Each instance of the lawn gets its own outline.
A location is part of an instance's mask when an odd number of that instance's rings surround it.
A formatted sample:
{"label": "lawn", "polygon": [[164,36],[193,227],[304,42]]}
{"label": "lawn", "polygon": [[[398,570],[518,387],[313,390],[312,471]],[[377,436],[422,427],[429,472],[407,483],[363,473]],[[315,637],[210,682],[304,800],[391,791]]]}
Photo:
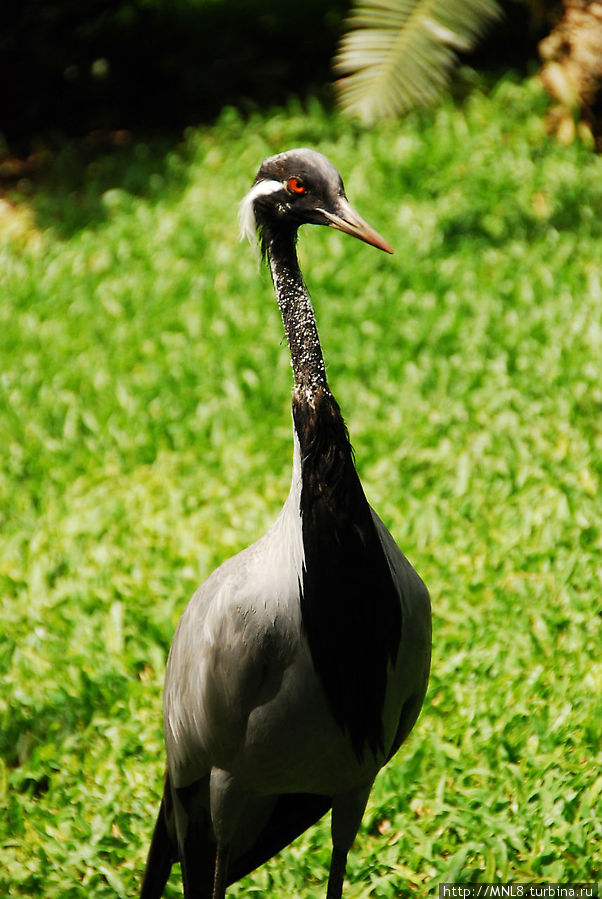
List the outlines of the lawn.
{"label": "lawn", "polygon": [[[404,748],[378,779],[348,867],[347,899],[435,895],[439,881],[592,881],[600,877],[600,694],[600,585],[602,574],[602,161],[582,145],[560,146],[544,133],[545,98],[537,84],[504,79],[490,90],[476,83],[463,100],[366,131],[314,103],[242,117],[228,109],[214,126],[191,130],[181,143],[139,141],[99,153],[73,143],[57,154],[40,186],[0,204],[0,828],[2,897],[134,897],[143,867],[162,783],[161,688],[170,638],[190,594],[217,564],[265,532],[287,494],[291,465],[290,363],[269,278],[237,235],[237,206],[264,155],[306,144],[326,153],[342,171],[350,200],[396,249],[393,258],[327,229],[304,229],[299,254],[313,296],[332,389],[344,410],[367,495],[429,587],[434,611],[433,672],[423,714]],[[324,897],[329,849],[328,818],[231,891],[232,896]],[[176,868],[166,896],[181,895]]]}

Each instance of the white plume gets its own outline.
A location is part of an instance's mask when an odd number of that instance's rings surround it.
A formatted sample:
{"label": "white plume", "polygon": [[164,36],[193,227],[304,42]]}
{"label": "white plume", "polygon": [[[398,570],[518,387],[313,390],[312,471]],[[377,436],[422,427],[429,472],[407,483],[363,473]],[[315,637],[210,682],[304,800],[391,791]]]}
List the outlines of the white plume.
{"label": "white plume", "polygon": [[241,202],[239,209],[240,237],[241,240],[246,237],[253,248],[257,247],[257,226],[254,207],[255,200],[260,197],[282,189],[282,182],[274,180],[262,180],[253,186],[245,196]]}

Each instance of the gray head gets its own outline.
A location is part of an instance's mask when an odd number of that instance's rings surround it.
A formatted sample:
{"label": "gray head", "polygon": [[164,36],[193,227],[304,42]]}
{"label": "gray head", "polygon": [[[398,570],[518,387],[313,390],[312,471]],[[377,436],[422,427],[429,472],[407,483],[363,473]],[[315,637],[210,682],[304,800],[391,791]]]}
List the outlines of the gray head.
{"label": "gray head", "polygon": [[388,243],[360,217],[347,200],[340,174],[328,159],[319,152],[304,147],[277,154],[263,161],[252,188],[242,201],[240,210],[241,232],[254,244],[257,230],[273,235],[279,232],[295,232],[302,224],[316,224],[329,226],[349,234],[389,253],[393,252]]}

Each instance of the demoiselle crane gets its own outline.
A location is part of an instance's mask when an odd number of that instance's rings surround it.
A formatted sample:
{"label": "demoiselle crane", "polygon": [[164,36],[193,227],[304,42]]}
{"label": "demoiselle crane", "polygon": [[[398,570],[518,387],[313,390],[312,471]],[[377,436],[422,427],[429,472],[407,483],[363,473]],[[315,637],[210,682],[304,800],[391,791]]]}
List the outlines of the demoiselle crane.
{"label": "demoiselle crane", "polygon": [[164,728],[167,756],[165,786],[145,871],[140,899],[160,899],[173,862],[180,860],[185,899],[224,899],[226,887],[277,853],[332,807],[332,852],[326,899],[341,898],[348,851],[358,830],[375,776],[402,744],[418,717],[427,687],[431,636],[430,605],[427,589],[367,501],[354,465],[353,454],[339,407],[329,388],[313,310],[296,255],[297,229],[305,223],[327,225],[391,253],[391,247],[349,205],[339,173],[325,156],[308,149],[296,149],[265,159],[241,207],[242,230],[255,242],[258,231],[263,253],[267,258],[291,353],[294,382],[292,400],[294,455],[290,493],[275,523],[261,539],[220,566],[197,590],[180,619],[169,654],[164,691]]}

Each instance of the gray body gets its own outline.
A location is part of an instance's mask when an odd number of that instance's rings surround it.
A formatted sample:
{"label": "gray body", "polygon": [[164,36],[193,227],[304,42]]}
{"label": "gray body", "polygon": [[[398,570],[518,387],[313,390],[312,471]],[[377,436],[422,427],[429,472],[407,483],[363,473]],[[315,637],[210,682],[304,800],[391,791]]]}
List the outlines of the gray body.
{"label": "gray body", "polygon": [[[164,727],[170,781],[175,790],[199,783],[199,817],[212,817],[229,840],[233,856],[246,850],[259,836],[265,821],[280,793],[313,793],[329,797],[335,807],[339,797],[345,814],[350,803],[353,832],[377,773],[409,734],[421,709],[428,681],[431,630],[429,597],[426,588],[374,511],[373,517],[397,586],[402,610],[403,632],[396,666],[391,670],[384,710],[384,753],[358,758],[345,734],[333,718],[315,670],[301,623],[299,588],[304,563],[300,512],[301,470],[297,440],[290,494],[276,522],[262,538],[220,566],[196,591],[179,622],[169,656],[164,693]],[[176,803],[176,820],[183,813]]]}

